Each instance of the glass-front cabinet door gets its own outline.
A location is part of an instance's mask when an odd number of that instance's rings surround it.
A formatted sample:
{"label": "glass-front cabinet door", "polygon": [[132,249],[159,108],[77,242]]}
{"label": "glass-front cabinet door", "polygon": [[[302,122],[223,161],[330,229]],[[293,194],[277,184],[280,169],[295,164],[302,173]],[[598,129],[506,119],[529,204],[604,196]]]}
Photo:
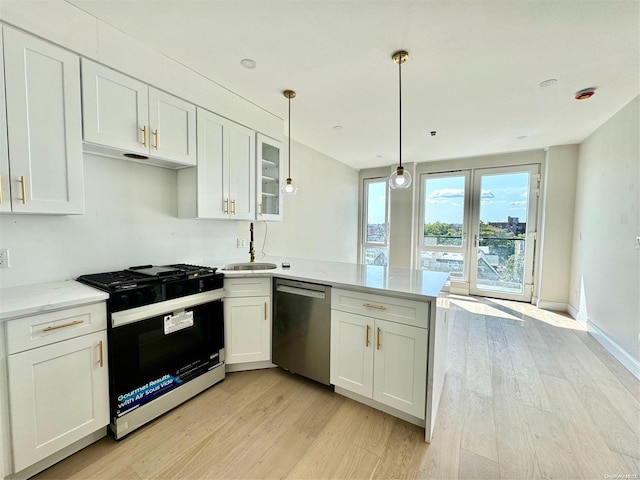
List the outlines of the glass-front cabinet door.
{"label": "glass-front cabinet door", "polygon": [[281,221],[283,218],[283,198],[280,190],[280,186],[283,181],[283,161],[284,157],[282,143],[278,141],[262,135],[258,133],[257,138],[257,183],[257,203],[256,216],[257,220],[276,220]]}

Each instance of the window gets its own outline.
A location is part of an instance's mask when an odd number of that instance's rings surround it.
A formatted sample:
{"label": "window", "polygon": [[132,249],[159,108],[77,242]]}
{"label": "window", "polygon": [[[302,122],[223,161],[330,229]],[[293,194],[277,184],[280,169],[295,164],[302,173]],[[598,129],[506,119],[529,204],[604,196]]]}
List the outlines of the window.
{"label": "window", "polygon": [[364,179],[363,225],[362,226],[362,263],[369,265],[378,265],[387,266],[389,254],[388,215],[388,183],[387,178]]}
{"label": "window", "polygon": [[466,276],[465,260],[466,254],[466,231],[468,219],[467,204],[469,184],[469,171],[462,171],[455,173],[422,174],[420,178],[421,184],[421,211],[418,235],[418,252],[419,268],[426,270],[445,272],[449,273],[452,280],[464,280]]}

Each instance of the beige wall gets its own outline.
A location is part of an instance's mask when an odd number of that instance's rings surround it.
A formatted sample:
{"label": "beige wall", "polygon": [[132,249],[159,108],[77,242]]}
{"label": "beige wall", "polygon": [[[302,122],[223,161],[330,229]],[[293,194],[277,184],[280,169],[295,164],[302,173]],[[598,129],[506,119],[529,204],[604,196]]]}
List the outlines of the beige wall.
{"label": "beige wall", "polygon": [[570,274],[576,186],[578,155],[578,145],[552,146],[547,149],[542,176],[540,204],[540,227],[538,243],[540,260],[537,278],[537,305],[542,308],[567,312],[569,302]]}
{"label": "beige wall", "polygon": [[570,302],[573,314],[581,321],[594,325],[620,347],[622,356],[626,355],[640,363],[640,250],[635,248],[636,238],[640,233],[640,97],[637,97],[581,143],[579,153],[571,277]]}

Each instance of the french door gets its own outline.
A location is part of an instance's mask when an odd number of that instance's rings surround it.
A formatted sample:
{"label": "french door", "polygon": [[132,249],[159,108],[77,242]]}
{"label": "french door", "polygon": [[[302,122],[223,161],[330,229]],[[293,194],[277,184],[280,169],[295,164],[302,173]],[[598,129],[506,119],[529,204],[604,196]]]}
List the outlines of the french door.
{"label": "french door", "polygon": [[449,272],[452,291],[466,292],[470,294],[530,302],[532,296],[533,270],[537,208],[538,165],[519,166],[477,169],[446,173],[424,174],[421,178],[421,230],[419,234],[419,269]]}

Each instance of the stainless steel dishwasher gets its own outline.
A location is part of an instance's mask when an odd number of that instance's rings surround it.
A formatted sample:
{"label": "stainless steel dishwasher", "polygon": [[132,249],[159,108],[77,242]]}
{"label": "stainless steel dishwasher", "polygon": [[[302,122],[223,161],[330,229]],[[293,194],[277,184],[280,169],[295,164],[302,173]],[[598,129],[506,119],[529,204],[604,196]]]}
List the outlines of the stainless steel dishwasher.
{"label": "stainless steel dishwasher", "polygon": [[331,288],[328,286],[304,282],[274,278],[274,307],[272,341],[272,361],[277,365],[292,372],[328,385],[330,384],[330,364]]}

